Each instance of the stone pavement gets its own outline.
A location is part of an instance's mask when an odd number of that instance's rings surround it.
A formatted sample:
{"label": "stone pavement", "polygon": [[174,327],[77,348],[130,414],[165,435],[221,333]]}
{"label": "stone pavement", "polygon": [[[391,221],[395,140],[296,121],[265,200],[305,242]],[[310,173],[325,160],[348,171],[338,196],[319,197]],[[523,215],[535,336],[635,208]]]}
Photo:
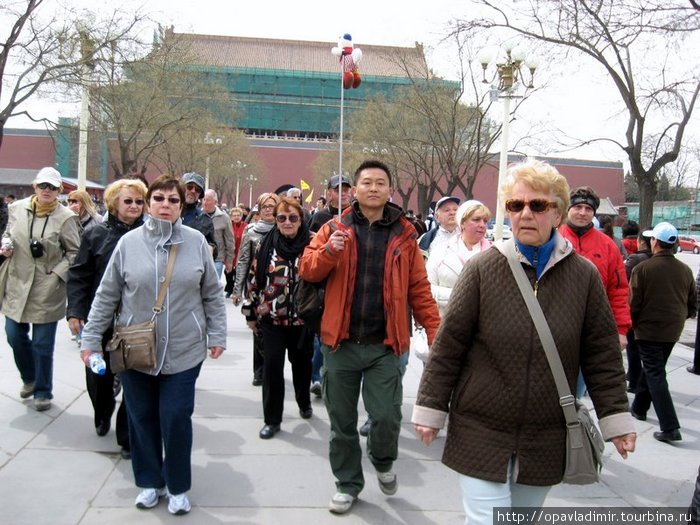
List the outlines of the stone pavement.
{"label": "stone pavement", "polygon": [[[371,524],[427,524],[454,525],[464,522],[456,474],[439,463],[444,439],[439,439],[427,448],[412,433],[410,415],[423,365],[412,355],[404,381],[404,421],[400,438],[400,457],[395,466],[399,482],[399,492],[388,498],[379,491],[372,465],[364,458],[366,485],[350,515],[337,517],[326,510],[335,488],[327,457],[328,419],[321,399],[313,400],[314,417],[307,421],[299,418],[287,367],[287,397],[282,431],[267,442],[257,437],[262,424],[261,389],[252,385],[251,336],[237,310],[227,301],[229,320],[229,350],[218,360],[207,359],[198,380],[194,424],[192,512],[184,517],[170,516],[164,503],[149,511],[137,510],[132,503],[138,491],[133,484],[130,461],[121,460],[113,429],[103,438],[94,433],[91,405],[85,389],[84,370],[65,322],[59,323],[55,359],[53,408],[43,413],[34,412],[29,402],[19,399],[20,380],[3,333],[0,340],[0,523],[10,525],[73,525],[177,522],[181,523],[288,524],[366,523]],[[700,459],[700,378],[685,371],[692,358],[692,348],[678,344],[668,364],[669,383],[682,426],[683,441],[673,445],[659,443],[651,437],[658,423],[652,410],[647,422],[638,422],[637,451],[624,462],[609,443],[606,447],[606,461],[601,483],[589,486],[557,486],[549,494],[545,506],[633,506],[688,507]],[[696,321],[690,320],[682,341],[693,341]]]}

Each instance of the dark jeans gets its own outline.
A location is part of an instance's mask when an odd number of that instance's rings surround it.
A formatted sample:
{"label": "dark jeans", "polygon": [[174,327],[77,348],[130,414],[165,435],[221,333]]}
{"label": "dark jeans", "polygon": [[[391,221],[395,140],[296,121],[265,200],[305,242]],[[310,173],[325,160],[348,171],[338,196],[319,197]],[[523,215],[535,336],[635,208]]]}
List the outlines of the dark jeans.
{"label": "dark jeans", "polygon": [[[115,376],[109,370],[103,375],[98,375],[92,372],[89,368],[85,367],[86,373],[86,384],[88,393],[91,400],[94,411],[94,424],[96,428],[100,425],[102,421],[110,420],[113,414],[116,404],[114,396],[114,380]],[[121,403],[117,412],[116,429],[115,427],[117,443],[124,449],[129,450],[128,421],[125,402]]]}
{"label": "dark jeans", "polygon": [[5,330],[8,342],[12,349],[16,366],[24,383],[34,383],[34,399],[52,399],[52,381],[53,359],[57,322],[43,323],[31,323],[32,339],[29,338],[30,323],[19,323],[6,316]]}
{"label": "dark jeans", "polygon": [[143,488],[160,488],[166,486],[171,494],[180,494],[188,491],[191,487],[191,455],[193,435],[192,428],[192,415],[194,408],[195,384],[201,368],[201,364],[177,374],[152,376],[133,370],[125,370],[121,375],[129,422],[129,433],[134,477],[137,486]]}
{"label": "dark jeans", "polygon": [[628,366],[627,371],[628,388],[630,392],[636,392],[638,387],[642,371],[642,364],[634,334],[634,330],[630,328],[627,334],[627,345],[626,349],[627,361]]}
{"label": "dark jeans", "polygon": [[235,264],[231,271],[232,272],[224,272],[225,276],[226,283],[224,291],[227,295],[233,293],[234,286],[235,282]]}
{"label": "dark jeans", "polygon": [[667,382],[665,367],[667,361],[675,344],[674,342],[657,342],[637,340],[637,346],[642,363],[642,372],[636,394],[631,407],[637,414],[645,415],[652,403],[659,421],[661,431],[671,431],[680,428]]}
{"label": "dark jeans", "polygon": [[284,372],[285,358],[285,349],[292,369],[292,377],[295,393],[295,398],[300,411],[311,406],[310,393],[312,343],[303,326],[277,326],[267,322],[261,322],[260,326],[263,336],[265,354],[262,392],[264,419],[266,424],[277,425],[281,423],[282,419],[285,390]]}

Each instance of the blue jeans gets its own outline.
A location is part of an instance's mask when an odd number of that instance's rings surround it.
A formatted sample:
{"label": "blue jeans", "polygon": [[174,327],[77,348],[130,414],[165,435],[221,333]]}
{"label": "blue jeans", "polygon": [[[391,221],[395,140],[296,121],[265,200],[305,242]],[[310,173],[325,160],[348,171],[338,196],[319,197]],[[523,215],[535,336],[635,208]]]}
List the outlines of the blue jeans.
{"label": "blue jeans", "polygon": [[16,366],[24,383],[35,383],[34,392],[34,399],[52,399],[52,381],[53,359],[57,322],[45,323],[32,323],[32,339],[29,338],[30,323],[19,323],[7,317],[5,327],[8,343],[12,347]]}
{"label": "blue jeans", "polygon": [[321,369],[323,365],[323,355],[320,349],[320,340],[318,334],[315,334],[313,338],[313,345],[312,368],[312,374],[311,379],[312,383],[321,382]]}
{"label": "blue jeans", "polygon": [[180,494],[188,491],[191,487],[191,454],[193,437],[192,426],[192,415],[194,408],[195,384],[201,368],[201,364],[177,374],[152,376],[133,370],[126,370],[121,373],[121,377],[128,416],[130,446],[132,457],[132,467],[136,484],[139,488],[161,488],[166,486],[171,494]]}
{"label": "blue jeans", "polygon": [[493,507],[507,508],[514,507],[540,508],[552,486],[532,486],[515,483],[512,478],[512,470],[513,460],[508,465],[508,481],[503,483],[488,481],[464,475],[459,475],[459,480],[462,491],[463,502],[466,518],[465,524],[490,525],[499,521],[493,518]]}
{"label": "blue jeans", "polygon": [[224,266],[224,262],[222,261],[215,261],[214,263],[218,279],[220,280],[223,272]]}

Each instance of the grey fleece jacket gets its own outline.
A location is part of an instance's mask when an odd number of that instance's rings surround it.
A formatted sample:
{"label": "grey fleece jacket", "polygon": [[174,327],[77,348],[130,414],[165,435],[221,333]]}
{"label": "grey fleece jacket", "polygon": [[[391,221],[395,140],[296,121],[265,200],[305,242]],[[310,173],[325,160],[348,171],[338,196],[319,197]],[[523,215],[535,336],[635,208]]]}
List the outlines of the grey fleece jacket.
{"label": "grey fleece jacket", "polygon": [[82,336],[82,349],[100,350],[102,335],[110,326],[115,312],[119,306],[118,325],[126,325],[148,321],[152,316],[161,281],[164,277],[168,256],[168,246],[176,244],[178,249],[171,282],[165,299],[163,312],[156,316],[157,354],[157,368],[139,371],[153,375],[178,373],[192,368],[203,361],[208,347],[217,346],[225,347],[227,330],[225,304],[222,290],[206,240],[201,233],[182,224],[179,218],[175,224],[149,217],[143,226],[124,235],[115,248],[93,302]]}

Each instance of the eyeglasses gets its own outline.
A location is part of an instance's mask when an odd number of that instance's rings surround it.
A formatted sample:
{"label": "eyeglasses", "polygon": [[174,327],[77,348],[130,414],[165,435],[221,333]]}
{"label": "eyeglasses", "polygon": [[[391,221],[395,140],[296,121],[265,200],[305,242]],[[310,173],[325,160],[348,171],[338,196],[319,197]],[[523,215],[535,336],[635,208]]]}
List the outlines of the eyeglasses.
{"label": "eyeglasses", "polygon": [[193,183],[188,183],[186,186],[186,190],[189,191],[199,191],[199,186]]}
{"label": "eyeglasses", "polygon": [[75,199],[67,199],[67,202],[70,204],[77,204],[79,201]]}
{"label": "eyeglasses", "polygon": [[269,204],[271,205],[265,205],[260,208],[263,210],[270,210],[275,208],[275,205],[273,204]]}
{"label": "eyeglasses", "polygon": [[[166,197],[162,195],[152,195],[151,197],[154,201],[158,202],[162,202],[166,200]],[[179,197],[167,197],[167,201],[172,204],[180,204],[181,201]]]}
{"label": "eyeglasses", "polygon": [[[121,201],[126,205],[131,205],[135,203],[136,205],[141,206],[144,204],[144,199],[139,199],[125,198]],[[159,195],[157,196],[153,196],[154,200],[158,201],[162,201],[162,199],[160,200],[156,197],[163,197]],[[178,198],[177,203],[179,203],[180,202]],[[170,203],[171,202],[175,204],[171,199]]]}
{"label": "eyeglasses", "polygon": [[58,191],[59,189],[58,187],[54,186],[51,184],[46,182],[42,182],[37,184],[37,188],[44,190]]}
{"label": "eyeglasses", "polygon": [[299,215],[283,215],[278,214],[276,217],[276,221],[281,224],[287,221],[288,221],[293,224],[297,223],[299,221],[300,217]]}
{"label": "eyeglasses", "polygon": [[545,213],[549,208],[556,207],[556,203],[543,199],[533,199],[529,201],[525,201],[521,199],[510,199],[505,202],[505,207],[508,212],[515,213],[522,212],[527,205],[532,213]]}

